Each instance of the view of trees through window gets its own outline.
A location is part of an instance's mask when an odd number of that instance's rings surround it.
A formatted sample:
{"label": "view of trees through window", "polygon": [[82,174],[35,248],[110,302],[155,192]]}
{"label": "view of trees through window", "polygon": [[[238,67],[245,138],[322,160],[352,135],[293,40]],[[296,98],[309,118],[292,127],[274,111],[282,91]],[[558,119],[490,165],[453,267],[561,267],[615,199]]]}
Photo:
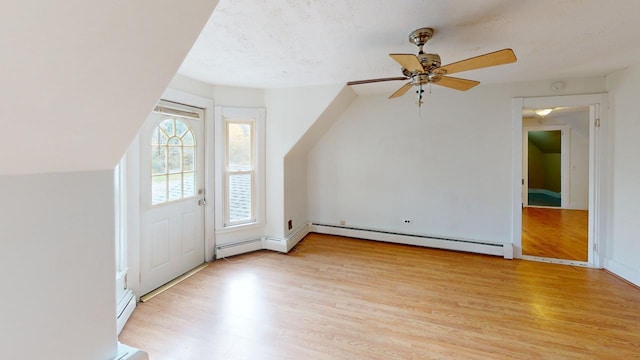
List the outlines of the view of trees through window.
{"label": "view of trees through window", "polygon": [[251,169],[252,163],[252,141],[251,127],[250,123],[228,123],[228,165],[230,170],[245,171]]}

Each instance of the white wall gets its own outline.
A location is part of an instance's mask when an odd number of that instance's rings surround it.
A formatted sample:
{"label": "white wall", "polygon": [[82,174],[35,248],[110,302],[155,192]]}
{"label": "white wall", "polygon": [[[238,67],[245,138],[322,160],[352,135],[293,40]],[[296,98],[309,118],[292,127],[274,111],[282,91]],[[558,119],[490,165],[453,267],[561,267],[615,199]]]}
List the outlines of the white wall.
{"label": "white wall", "polygon": [[180,75],[175,75],[168,88],[183,91],[195,95],[214,100],[215,105],[226,106],[249,107],[265,107],[264,90],[257,88],[249,88],[215,85],[209,84]]}
{"label": "white wall", "polygon": [[11,132],[1,144],[4,155],[0,161],[0,237],[3,292],[0,328],[2,357],[10,359],[110,359],[116,355],[115,292],[115,274],[113,170],[144,119],[168,84],[217,4],[216,0],[191,1],[188,6],[178,2],[156,0],[91,2],[76,0],[35,2],[28,1],[10,1],[4,4],[0,20],[0,56],[2,60],[0,90],[0,125]]}
{"label": "white wall", "polygon": [[0,345],[3,359],[110,359],[116,356],[114,211],[113,171],[99,171],[56,174],[0,176],[0,246],[1,282],[3,287],[0,311]]}
{"label": "white wall", "polygon": [[100,170],[114,168],[142,122],[178,68],[217,4],[216,0],[192,0],[187,7],[178,2],[153,0],[89,2],[78,0],[40,2],[36,5],[29,1],[8,1],[0,17],[0,56],[2,60],[0,91],[3,105],[0,109],[0,124],[14,133],[3,140],[3,147],[21,156],[4,156],[0,161],[0,173],[5,174]]}
{"label": "white wall", "polygon": [[[300,157],[303,152],[292,154],[288,162],[291,173],[287,183],[293,193],[300,194],[297,199],[289,198],[290,210],[286,211],[285,219],[285,195],[289,190],[285,188],[285,157],[297,142],[298,143],[335,99],[341,94],[354,94],[349,90],[344,90],[343,84],[312,87],[277,89],[268,89],[265,93],[265,100],[267,108],[267,219],[268,226],[266,230],[267,235],[278,237],[284,237],[287,232],[287,220],[295,218],[294,229],[309,220],[302,217],[304,213],[295,215],[295,210],[304,207],[306,200],[302,193],[307,186],[301,183],[306,177],[306,170],[299,167],[303,165],[303,161]],[[307,141],[313,143],[323,134],[321,129],[310,133]],[[320,121],[321,124],[335,121],[337,114]],[[324,125],[319,125],[319,128],[324,129]]]}
{"label": "white wall", "polygon": [[343,87],[341,91],[330,102],[325,109],[298,140],[285,156],[284,161],[284,208],[283,210],[285,222],[292,219],[292,229],[285,228],[285,234],[288,235],[309,221],[307,195],[308,191],[307,187],[308,183],[307,178],[307,156],[309,151],[334,123],[339,117],[357,97],[356,93],[349,87]]}
{"label": "white wall", "polygon": [[589,108],[584,108],[586,110],[567,113],[558,114],[558,116],[542,118],[527,118],[523,119],[523,127],[530,127],[552,125],[569,125],[570,144],[569,165],[570,173],[568,173],[570,189],[567,209],[588,210],[589,182]]}
{"label": "white wall", "polygon": [[[310,219],[315,222],[338,224],[342,219],[349,225],[403,232],[505,243],[511,243],[512,209],[512,122],[511,103],[513,97],[597,93],[604,91],[604,78],[565,79],[566,89],[560,94],[551,92],[550,82],[503,84],[483,84],[467,92],[459,92],[434,86],[431,94],[426,95],[425,103],[420,113],[411,94],[389,101],[385,96],[359,96],[310,152],[308,158],[308,198]],[[403,224],[403,219],[411,219],[411,224]]]}
{"label": "white wall", "polygon": [[640,152],[640,142],[637,137],[640,132],[640,106],[638,100],[638,88],[640,88],[640,64],[607,76],[607,88],[610,98],[610,114],[613,120],[613,194],[611,208],[612,223],[610,238],[607,249],[607,258],[605,262],[605,267],[640,286],[640,244],[638,240],[640,232],[640,222],[638,222],[638,213],[640,213],[640,190],[639,186],[640,172],[640,162],[637,157]]}

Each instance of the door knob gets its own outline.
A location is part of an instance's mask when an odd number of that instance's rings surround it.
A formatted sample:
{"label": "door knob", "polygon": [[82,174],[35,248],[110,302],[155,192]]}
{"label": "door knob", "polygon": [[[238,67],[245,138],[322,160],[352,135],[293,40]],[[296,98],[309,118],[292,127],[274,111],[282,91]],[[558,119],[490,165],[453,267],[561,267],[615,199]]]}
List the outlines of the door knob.
{"label": "door knob", "polygon": [[198,205],[201,206],[207,205],[205,204],[207,203],[206,199],[202,198],[204,199],[199,199],[198,201]]}

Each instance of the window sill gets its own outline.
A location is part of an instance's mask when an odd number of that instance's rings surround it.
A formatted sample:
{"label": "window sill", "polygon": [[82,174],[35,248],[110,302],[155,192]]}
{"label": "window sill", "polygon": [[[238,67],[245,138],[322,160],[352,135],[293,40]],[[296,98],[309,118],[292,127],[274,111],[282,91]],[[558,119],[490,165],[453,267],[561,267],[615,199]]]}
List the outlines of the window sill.
{"label": "window sill", "polygon": [[217,229],[216,229],[215,233],[218,234],[222,234],[239,231],[249,230],[264,227],[264,222],[254,222],[235,225],[228,226]]}

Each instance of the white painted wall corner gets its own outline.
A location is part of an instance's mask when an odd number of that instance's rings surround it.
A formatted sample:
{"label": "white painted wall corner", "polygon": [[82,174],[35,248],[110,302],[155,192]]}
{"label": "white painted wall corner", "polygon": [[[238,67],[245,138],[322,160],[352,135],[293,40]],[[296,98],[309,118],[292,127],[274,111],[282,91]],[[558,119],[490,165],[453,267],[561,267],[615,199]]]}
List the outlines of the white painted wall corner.
{"label": "white painted wall corner", "polygon": [[309,224],[305,224],[298,228],[289,235],[282,238],[278,237],[266,236],[262,238],[263,249],[271,250],[280,252],[287,253],[301,241],[309,232]]}
{"label": "white painted wall corner", "polygon": [[640,287],[640,274],[637,270],[630,267],[617,261],[613,260],[609,258],[605,258],[604,263],[604,268],[609,271],[622,278],[639,287]]}

